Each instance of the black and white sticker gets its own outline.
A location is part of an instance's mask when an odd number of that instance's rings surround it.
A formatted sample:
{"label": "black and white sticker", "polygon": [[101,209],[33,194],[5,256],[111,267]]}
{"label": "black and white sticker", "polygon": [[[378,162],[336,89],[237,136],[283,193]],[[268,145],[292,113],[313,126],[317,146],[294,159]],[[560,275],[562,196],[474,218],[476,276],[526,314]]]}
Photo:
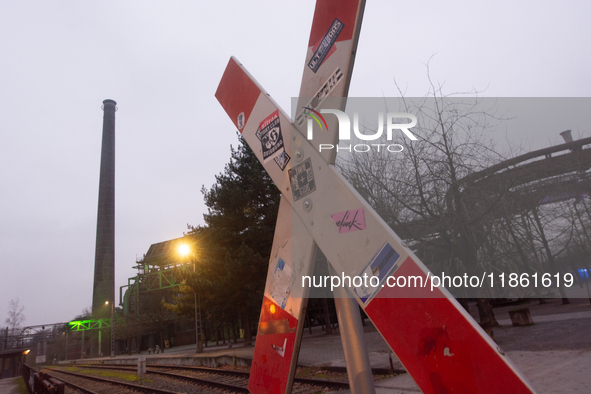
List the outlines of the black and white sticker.
{"label": "black and white sticker", "polygon": [[281,130],[279,114],[278,109],[261,122],[255,134],[262,144],[263,162],[266,163],[280,155],[284,152],[284,143]]}
{"label": "black and white sticker", "polygon": [[285,150],[282,153],[274,158],[275,163],[277,164],[282,171],[284,171],[285,167],[286,167],[290,159],[290,157]]}
{"label": "black and white sticker", "polygon": [[292,191],[293,200],[296,201],[310,194],[316,190],[315,181],[310,157],[303,162],[293,167],[289,170],[289,174]]}
{"label": "black and white sticker", "polygon": [[[329,95],[335,87],[341,80],[343,76],[343,73],[340,68],[337,68],[331,75],[327,80],[311,99],[304,107],[315,109],[322,103],[325,98],[329,96]],[[301,127],[305,120],[307,119],[305,115],[309,113],[310,111],[306,109],[302,109],[302,111],[296,118],[297,125]]]}
{"label": "black and white sticker", "polygon": [[308,66],[315,74],[318,69],[330,51],[337,38],[343,29],[345,24],[339,20],[336,17],[331,26],[316,49],[309,62]]}
{"label": "black and white sticker", "polygon": [[237,126],[239,130],[242,130],[244,126],[245,116],[244,112],[242,112],[238,115],[237,120]]}

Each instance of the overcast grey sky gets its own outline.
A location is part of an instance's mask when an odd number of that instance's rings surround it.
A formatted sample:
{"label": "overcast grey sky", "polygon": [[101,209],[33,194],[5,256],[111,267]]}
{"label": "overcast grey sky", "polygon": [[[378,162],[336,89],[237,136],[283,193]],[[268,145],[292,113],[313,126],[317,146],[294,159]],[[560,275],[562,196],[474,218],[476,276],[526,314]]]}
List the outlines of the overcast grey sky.
{"label": "overcast grey sky", "polygon": [[[25,307],[26,325],[70,320],[91,304],[102,125],[102,101],[108,98],[118,101],[116,127],[116,290],[135,274],[132,266],[151,244],[181,236],[187,224],[200,225],[206,208],[199,189],[210,186],[229,158],[229,146],[237,142],[233,126],[213,95],[230,56],[235,55],[289,114],[290,97],[298,93],[314,6],[312,0],[284,2],[272,1],[5,1],[0,2],[0,320],[2,326],[11,299],[18,297]],[[449,93],[477,89],[492,97],[586,97],[591,90],[591,57],[588,43],[591,36],[591,3],[584,1],[468,1],[371,1],[367,3],[349,96],[397,96],[394,78],[410,97],[428,92],[425,63],[430,59],[431,77]],[[561,142],[558,132],[571,127],[567,125],[516,132],[514,139],[530,141],[534,149]]]}

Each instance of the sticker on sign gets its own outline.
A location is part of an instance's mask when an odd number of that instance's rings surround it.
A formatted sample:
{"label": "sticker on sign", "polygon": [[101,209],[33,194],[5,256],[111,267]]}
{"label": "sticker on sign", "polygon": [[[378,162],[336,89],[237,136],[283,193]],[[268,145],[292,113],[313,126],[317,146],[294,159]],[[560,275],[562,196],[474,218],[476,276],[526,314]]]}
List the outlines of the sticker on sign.
{"label": "sticker on sign", "polygon": [[340,19],[335,18],[332,24],[327,32],[314,51],[314,53],[307,66],[315,73],[330,53],[333,46],[344,27],[344,23],[339,20]]}
{"label": "sticker on sign", "polygon": [[276,110],[261,122],[256,133],[257,138],[261,141],[263,154],[264,163],[270,161],[284,152],[284,143],[280,124],[279,111]]}
{"label": "sticker on sign", "polygon": [[[386,242],[366,267],[361,272],[360,277],[369,278],[369,280],[365,280],[361,286],[355,288],[355,291],[364,304],[374,296],[381,287],[379,285],[383,279],[390,275],[398,268],[396,264],[400,257],[400,254],[394,250],[390,244]],[[377,277],[376,282],[371,280]]]}
{"label": "sticker on sign", "polygon": [[364,230],[366,229],[365,214],[364,208],[360,208],[353,210],[349,210],[331,215],[332,220],[334,221],[338,229],[339,233],[346,233],[354,231]]}
{"label": "sticker on sign", "polygon": [[310,194],[316,190],[316,185],[310,157],[303,162],[293,167],[289,170],[290,184],[291,182],[293,200],[296,201]]}

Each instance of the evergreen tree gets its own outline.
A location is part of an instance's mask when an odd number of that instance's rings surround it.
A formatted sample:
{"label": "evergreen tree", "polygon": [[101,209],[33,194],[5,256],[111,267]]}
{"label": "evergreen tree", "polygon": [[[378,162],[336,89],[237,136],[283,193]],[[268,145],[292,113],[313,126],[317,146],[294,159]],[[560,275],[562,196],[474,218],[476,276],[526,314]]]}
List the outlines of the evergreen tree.
{"label": "evergreen tree", "polygon": [[279,204],[280,192],[241,136],[238,149],[231,149],[231,158],[223,173],[216,176],[216,183],[207,189],[203,186],[202,191],[209,212],[204,215],[206,226],[193,228],[191,233],[195,236],[199,251],[196,273],[187,278],[187,284],[192,292],[195,287],[199,293],[203,308],[208,313],[209,321],[213,320],[215,325],[227,322],[231,324],[239,315],[244,331],[246,344],[251,345],[251,317],[260,311]]}

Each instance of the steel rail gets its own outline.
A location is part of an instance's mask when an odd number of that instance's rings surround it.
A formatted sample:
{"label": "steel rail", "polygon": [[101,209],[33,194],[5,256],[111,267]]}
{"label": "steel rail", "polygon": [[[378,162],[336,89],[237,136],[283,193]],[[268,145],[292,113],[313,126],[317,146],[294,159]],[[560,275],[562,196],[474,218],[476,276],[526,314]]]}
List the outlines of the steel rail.
{"label": "steel rail", "polygon": [[[249,392],[246,386],[242,386],[210,380],[166,372],[149,370],[147,366],[146,372],[171,378],[189,381],[195,383],[206,386],[229,390],[240,393],[249,393]],[[79,365],[83,368],[106,369],[111,369],[129,371],[135,371],[136,368],[113,364],[109,365]],[[168,391],[161,391],[164,393],[172,393]],[[59,369],[55,371],[62,372]],[[83,375],[84,377],[90,375]],[[230,372],[236,372],[235,370]]]}
{"label": "steel rail", "polygon": [[[99,394],[98,392],[94,391],[91,390],[78,385],[70,381],[66,380],[61,377],[58,378],[54,376],[52,377],[62,382],[66,385],[71,387],[82,392],[86,394]],[[47,374],[50,375],[51,377],[51,374]]]}
{"label": "steel rail", "polygon": [[[158,374],[163,372],[147,370],[151,368],[172,369],[212,373],[222,375],[248,378],[250,374],[249,372],[239,371],[223,370],[207,367],[188,366],[168,365],[147,365],[146,373],[154,373]],[[300,378],[296,377],[293,382],[311,385],[322,386],[330,388],[345,389],[349,389],[350,387],[348,382],[342,382],[322,379],[306,378]],[[86,368],[107,369],[136,370],[135,368],[124,364],[102,364],[100,365],[80,365]],[[182,375],[171,374],[175,377],[187,377]],[[244,392],[248,393],[248,389]]]}
{"label": "steel rail", "polygon": [[[56,369],[46,369],[48,375],[52,376],[52,372],[62,373],[68,375],[70,375],[81,378],[95,381],[107,384],[122,386],[131,389],[139,391],[148,393],[165,394],[182,394],[177,392],[150,387],[133,384],[94,376]],[[54,374],[53,377],[59,380]]]}

